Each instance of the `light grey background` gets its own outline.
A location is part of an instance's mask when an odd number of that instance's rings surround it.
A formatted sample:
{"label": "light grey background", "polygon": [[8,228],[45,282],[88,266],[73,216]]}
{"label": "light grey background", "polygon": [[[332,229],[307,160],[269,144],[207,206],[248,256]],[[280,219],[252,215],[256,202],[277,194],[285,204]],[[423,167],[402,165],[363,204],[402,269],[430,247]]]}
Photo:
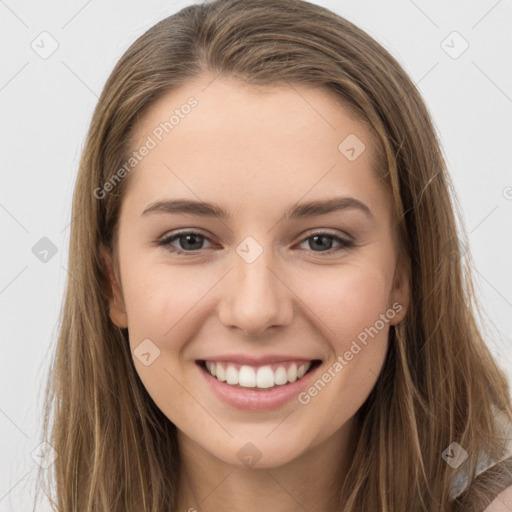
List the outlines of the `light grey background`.
{"label": "light grey background", "polygon": [[[30,1],[0,0],[0,38],[3,57],[0,73],[1,131],[1,157],[0,220],[2,244],[0,271],[1,373],[0,416],[1,438],[0,511],[30,510],[36,465],[31,455],[42,440],[39,429],[43,385],[56,338],[56,324],[66,280],[71,198],[80,154],[93,108],[113,65],[132,42],[153,24],[192,2],[162,1]],[[442,139],[444,153],[456,188],[474,262],[474,270],[478,296],[490,320],[486,332],[493,353],[512,379],[512,172],[512,54],[512,2],[504,0],[466,1],[364,1],[318,2],[354,22],[383,44],[400,62],[420,88]],[[58,252],[44,264],[31,250],[42,237],[49,237]],[[59,44],[55,52],[45,59],[36,53],[51,50],[52,38]],[[48,505],[40,504],[37,510],[49,510]],[[466,42],[470,46],[458,57]],[[44,30],[52,36],[39,36]]]}

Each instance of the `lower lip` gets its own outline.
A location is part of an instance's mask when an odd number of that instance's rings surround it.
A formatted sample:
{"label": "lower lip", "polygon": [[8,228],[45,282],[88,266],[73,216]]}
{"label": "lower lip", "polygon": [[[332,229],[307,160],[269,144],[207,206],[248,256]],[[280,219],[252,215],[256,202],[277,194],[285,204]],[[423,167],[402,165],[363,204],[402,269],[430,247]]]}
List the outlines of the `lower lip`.
{"label": "lower lip", "polygon": [[309,386],[321,364],[295,382],[280,386],[271,390],[254,390],[254,388],[237,388],[220,381],[211,375],[201,365],[197,363],[198,368],[209,386],[217,396],[229,405],[238,409],[251,410],[272,410],[281,407],[292,399],[297,397],[303,390]]}

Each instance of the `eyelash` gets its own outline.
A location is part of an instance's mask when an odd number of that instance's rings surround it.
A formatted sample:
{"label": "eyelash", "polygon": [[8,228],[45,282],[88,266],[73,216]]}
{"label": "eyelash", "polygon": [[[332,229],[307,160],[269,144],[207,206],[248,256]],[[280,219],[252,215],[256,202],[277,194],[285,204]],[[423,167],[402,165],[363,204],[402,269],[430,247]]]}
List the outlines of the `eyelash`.
{"label": "eyelash", "polygon": [[[198,235],[204,239],[209,240],[206,236],[200,233],[192,231],[183,231],[164,238],[155,242],[157,246],[163,246],[172,253],[178,255],[188,254],[195,255],[203,249],[186,251],[174,248],[170,244],[174,241],[182,237],[189,235]],[[325,251],[317,251],[309,250],[312,252],[319,254],[330,254],[342,250],[347,250],[356,247],[356,244],[352,241],[345,239],[324,231],[319,231],[312,234],[301,240],[300,244],[316,236],[325,236],[333,239],[340,243],[340,247],[332,249],[332,248]]]}

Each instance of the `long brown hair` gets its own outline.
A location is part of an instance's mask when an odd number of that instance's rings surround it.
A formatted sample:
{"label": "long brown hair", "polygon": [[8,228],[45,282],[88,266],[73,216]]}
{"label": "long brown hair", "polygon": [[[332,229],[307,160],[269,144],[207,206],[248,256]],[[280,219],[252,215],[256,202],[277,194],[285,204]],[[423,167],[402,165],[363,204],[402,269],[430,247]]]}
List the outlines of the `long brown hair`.
{"label": "long brown hair", "polygon": [[[116,327],[109,318],[110,283],[98,249],[106,247],[117,269],[116,236],[120,206],[129,176],[99,199],[97,193],[130,156],[132,135],[137,121],[157,99],[207,71],[232,76],[255,85],[303,84],[331,90],[371,128],[378,146],[380,180],[391,189],[401,259],[410,267],[411,304],[404,320],[390,331],[388,354],[376,385],[358,413],[360,434],[352,467],[339,489],[339,509],[347,512],[374,511],[444,511],[481,510],[488,502],[486,484],[474,479],[469,491],[452,501],[448,491],[454,471],[441,455],[455,441],[470,454],[465,464],[473,481],[478,452],[483,450],[499,458],[503,446],[493,418],[497,410],[512,422],[508,381],[491,356],[475,321],[480,310],[472,287],[470,252],[462,258],[456,221],[456,199],[430,116],[418,90],[394,58],[365,32],[325,8],[299,0],[220,0],[187,7],[153,26],[130,46],[108,78],[93,116],[81,161],[73,198],[67,289],[60,319],[60,334],[48,380],[44,419],[45,438],[59,454],[49,475],[56,488],[52,500],[57,510],[86,512],[95,510],[155,512],[175,509],[179,466],[176,428],[157,407],[138,378],[130,352],[127,330]],[[494,471],[504,473],[506,464],[498,464]]]}

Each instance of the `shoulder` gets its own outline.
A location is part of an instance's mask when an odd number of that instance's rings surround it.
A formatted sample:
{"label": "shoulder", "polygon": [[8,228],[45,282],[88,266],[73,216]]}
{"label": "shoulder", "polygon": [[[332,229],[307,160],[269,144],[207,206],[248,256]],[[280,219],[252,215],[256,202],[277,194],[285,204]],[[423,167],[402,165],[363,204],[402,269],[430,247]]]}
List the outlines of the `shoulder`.
{"label": "shoulder", "polygon": [[483,512],[512,512],[512,484],[506,488],[499,494],[496,497],[490,504]]}

